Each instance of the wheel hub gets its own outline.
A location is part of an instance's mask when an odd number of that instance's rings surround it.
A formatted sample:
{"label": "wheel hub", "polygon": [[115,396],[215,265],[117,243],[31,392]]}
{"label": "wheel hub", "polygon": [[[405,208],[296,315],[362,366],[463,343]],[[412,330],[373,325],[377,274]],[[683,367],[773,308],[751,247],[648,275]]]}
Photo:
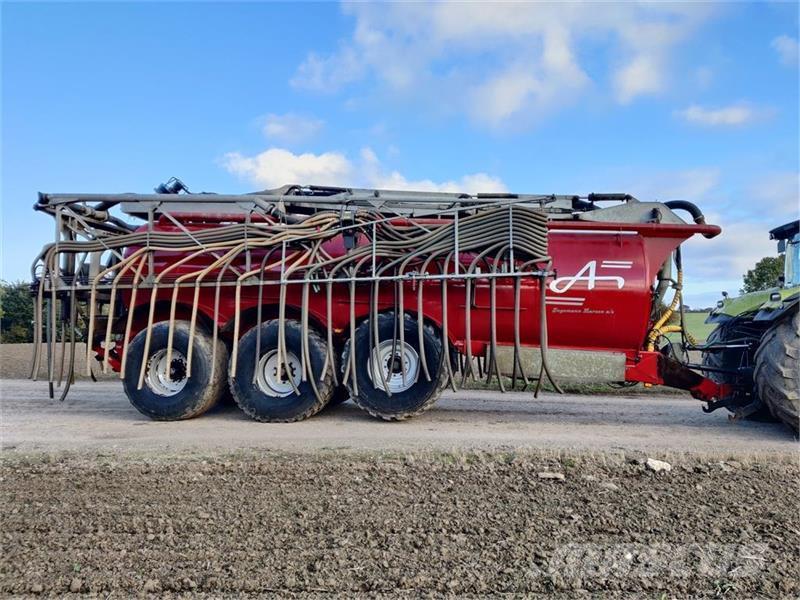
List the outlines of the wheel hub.
{"label": "wheel hub", "polygon": [[[392,393],[399,393],[407,390],[415,384],[419,376],[420,360],[417,351],[407,342],[402,350],[399,340],[385,340],[372,350],[372,358],[368,366],[368,374],[377,388]],[[373,374],[383,372],[382,376]]]}
{"label": "wheel hub", "polygon": [[282,365],[278,365],[278,350],[273,350],[261,356],[256,371],[256,383],[261,392],[269,396],[278,397],[285,397],[294,393],[295,388],[300,385],[302,372],[300,359],[292,352],[286,352]]}
{"label": "wheel hub", "polygon": [[188,380],[186,357],[182,352],[173,349],[169,365],[167,361],[167,349],[161,349],[152,354],[147,364],[145,383],[152,392],[160,396],[170,397],[175,395],[183,390]]}

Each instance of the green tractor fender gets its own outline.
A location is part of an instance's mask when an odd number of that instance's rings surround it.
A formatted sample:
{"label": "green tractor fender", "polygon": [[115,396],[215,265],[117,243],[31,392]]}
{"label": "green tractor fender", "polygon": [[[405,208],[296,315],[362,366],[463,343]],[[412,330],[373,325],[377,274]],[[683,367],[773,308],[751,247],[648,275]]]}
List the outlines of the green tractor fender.
{"label": "green tractor fender", "polygon": [[764,290],[745,294],[737,297],[727,297],[717,302],[717,306],[710,312],[705,322],[720,324],[734,318],[757,313],[763,304],[769,301],[770,294],[772,290]]}
{"label": "green tractor fender", "polygon": [[754,321],[776,321],[796,312],[800,306],[800,286],[792,288],[779,290],[777,292],[773,292],[769,300],[763,304],[753,318]]}
{"label": "green tractor fender", "polygon": [[797,309],[800,302],[800,286],[794,286],[790,288],[775,288],[750,293],[734,298],[726,298],[718,302],[717,307],[711,311],[705,323],[722,324],[733,318],[745,317],[757,321],[774,321]]}

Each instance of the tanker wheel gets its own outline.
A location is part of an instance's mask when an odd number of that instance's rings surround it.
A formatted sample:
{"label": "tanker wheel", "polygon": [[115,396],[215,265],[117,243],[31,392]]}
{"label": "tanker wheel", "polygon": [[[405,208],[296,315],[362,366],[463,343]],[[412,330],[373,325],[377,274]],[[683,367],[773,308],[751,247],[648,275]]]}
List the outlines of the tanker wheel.
{"label": "tanker wheel", "polygon": [[[749,325],[752,330],[752,320],[746,319],[733,318],[718,325],[706,339],[706,344],[721,344],[733,341],[757,341],[756,337],[752,331],[747,331]],[[716,352],[702,352],[702,366],[735,370],[743,365],[747,349],[739,348],[734,348]],[[762,404],[756,411],[744,417],[746,420],[774,422],[775,420],[767,406]],[[705,371],[706,376],[717,383],[735,384],[738,378],[733,374],[714,371]],[[747,386],[752,390],[753,382],[748,376]],[[728,407],[728,411],[735,412],[734,408]]]}
{"label": "tanker wheel", "polygon": [[[235,400],[240,409],[253,419],[264,422],[293,422],[307,418],[317,413],[327,404],[333,392],[333,378],[330,369],[322,373],[326,355],[326,345],[321,336],[312,329],[307,331],[307,340],[309,360],[309,372],[304,379],[302,366],[303,332],[301,324],[294,320],[284,320],[285,353],[278,351],[279,329],[279,320],[271,320],[249,330],[239,341],[236,371],[228,381]],[[257,355],[257,341],[260,336],[260,342]],[[313,376],[317,394],[311,380]]]}
{"label": "tanker wheel", "polygon": [[[171,357],[167,363],[167,350],[169,322],[157,322],[152,326],[148,357],[143,357],[147,330],[138,333],[127,348],[127,357],[123,381],[124,390],[132,405],[140,412],[155,420],[169,421],[187,419],[201,415],[215,405],[223,395],[228,353],[224,343],[218,339],[215,354],[211,335],[196,326],[193,341],[191,373],[188,372],[187,358],[188,354],[190,323],[186,321],[175,321]],[[137,389],[141,367],[145,361],[145,375],[141,389]]]}
{"label": "tanker wheel", "polygon": [[[424,325],[421,346],[416,319],[406,315],[400,324],[404,328],[405,348],[400,347],[399,333],[395,333],[395,313],[385,313],[378,316],[378,343],[375,344],[373,327],[369,320],[363,322],[355,331],[355,373],[358,392],[354,389],[352,372],[347,383],[352,398],[357,405],[373,416],[387,420],[402,420],[419,414],[430,408],[438,398],[446,382],[445,370],[442,366],[442,341],[432,326]],[[343,375],[350,360],[351,344],[349,339],[345,346],[341,364]],[[430,378],[426,377],[421,357],[423,346],[426,364]]]}
{"label": "tanker wheel", "polygon": [[351,396],[350,391],[346,385],[339,384],[341,385],[336,386],[330,399],[326,407],[332,407],[340,405],[349,400]]}
{"label": "tanker wheel", "polygon": [[799,428],[800,398],[800,338],[800,313],[794,310],[794,316],[785,318],[771,326],[766,332],[756,353],[755,382],[758,394],[776,418],[788,425],[797,433]]}

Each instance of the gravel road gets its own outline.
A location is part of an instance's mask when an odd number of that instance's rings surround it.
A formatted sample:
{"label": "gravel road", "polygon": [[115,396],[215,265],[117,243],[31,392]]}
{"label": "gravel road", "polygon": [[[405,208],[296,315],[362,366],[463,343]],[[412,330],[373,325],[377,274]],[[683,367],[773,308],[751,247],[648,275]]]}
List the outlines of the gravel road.
{"label": "gravel road", "polygon": [[407,422],[388,423],[373,419],[350,403],[327,410],[308,420],[293,424],[263,424],[250,420],[234,406],[223,406],[197,419],[174,423],[154,422],[139,414],[128,402],[119,382],[77,382],[64,404],[47,398],[47,383],[5,379],[0,382],[2,401],[2,446],[16,451],[106,449],[161,453],[166,450],[268,448],[295,451],[310,451],[329,448],[391,450],[540,448],[545,449],[584,449],[600,451],[639,450],[647,451],[724,453],[738,456],[797,453],[798,445],[788,429],[776,423],[731,422],[723,410],[704,415],[699,403],[684,395],[606,396],[546,394],[535,400],[530,393],[502,393],[467,389],[455,394],[448,391],[431,411]]}

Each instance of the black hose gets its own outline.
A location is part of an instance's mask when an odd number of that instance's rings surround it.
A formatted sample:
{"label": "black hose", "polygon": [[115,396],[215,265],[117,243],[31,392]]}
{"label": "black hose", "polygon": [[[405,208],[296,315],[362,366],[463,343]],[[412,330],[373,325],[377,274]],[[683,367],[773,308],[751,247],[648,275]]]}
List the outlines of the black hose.
{"label": "black hose", "polygon": [[705,218],[701,210],[696,205],[691,202],[683,200],[673,200],[664,202],[664,205],[671,209],[684,210],[691,214],[696,224],[705,224]]}
{"label": "black hose", "polygon": [[572,206],[573,210],[586,211],[590,211],[594,210],[598,208],[595,204],[589,201],[583,200],[579,198],[572,198]]}

